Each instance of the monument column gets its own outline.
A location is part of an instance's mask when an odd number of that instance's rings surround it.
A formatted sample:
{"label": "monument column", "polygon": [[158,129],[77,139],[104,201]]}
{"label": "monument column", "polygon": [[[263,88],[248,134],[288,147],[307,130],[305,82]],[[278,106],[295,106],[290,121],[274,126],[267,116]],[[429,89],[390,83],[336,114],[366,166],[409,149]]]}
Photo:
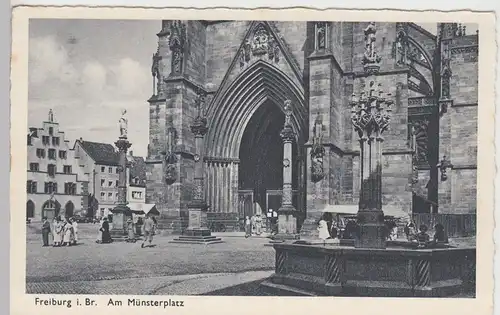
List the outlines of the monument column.
{"label": "monument column", "polygon": [[204,135],[208,132],[207,121],[203,114],[203,110],[205,102],[205,93],[199,90],[196,102],[197,112],[197,116],[190,127],[195,139],[194,171],[193,200],[187,204],[188,211],[189,215],[188,220],[188,226],[183,235],[171,242],[178,243],[211,244],[222,243],[221,239],[211,235],[211,232],[207,225],[207,214],[208,206],[205,200],[204,173]]}
{"label": "monument column", "polygon": [[274,238],[279,240],[292,239],[298,239],[297,228],[296,210],[292,203],[292,167],[293,163],[292,146],[293,141],[295,141],[295,134],[292,128],[291,121],[291,116],[292,112],[291,105],[291,101],[287,100],[284,104],[285,123],[280,135],[283,142],[283,177],[282,200],[282,204],[278,211],[278,233]]}
{"label": "monument column", "polygon": [[127,151],[131,145],[127,138],[127,128],[128,120],[125,118],[126,110],[122,110],[122,116],[119,121],[120,125],[120,135],[118,140],[115,144],[119,151],[119,164],[118,169],[119,173],[118,190],[118,199],[117,206],[112,210],[113,216],[112,229],[110,232],[113,239],[118,240],[126,238],[127,232],[126,220],[132,215],[130,208],[127,205]]}
{"label": "monument column", "polygon": [[358,134],[360,145],[360,188],[359,207],[357,216],[359,229],[355,241],[355,247],[362,248],[386,248],[386,229],[384,221],[384,214],[382,208],[382,158],[383,132],[389,128],[392,102],[390,94],[384,99],[381,84],[375,83],[380,66],[381,59],[375,49],[375,25],[372,21],[365,30],[366,48],[363,60],[363,64],[367,82],[369,82],[368,90],[364,91],[367,86],[363,83],[359,99],[353,92],[351,103],[351,120],[355,130]]}

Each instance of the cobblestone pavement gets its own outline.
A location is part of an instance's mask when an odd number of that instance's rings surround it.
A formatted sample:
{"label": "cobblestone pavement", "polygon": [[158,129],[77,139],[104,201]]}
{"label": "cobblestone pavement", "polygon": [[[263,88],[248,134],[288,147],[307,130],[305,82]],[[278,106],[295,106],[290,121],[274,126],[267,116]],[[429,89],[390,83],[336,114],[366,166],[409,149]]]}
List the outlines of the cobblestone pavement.
{"label": "cobblestone pavement", "polygon": [[141,248],[140,242],[134,243],[117,242],[110,244],[95,244],[94,225],[81,225],[79,229],[79,245],[71,247],[42,247],[39,234],[36,227],[29,228],[27,240],[27,267],[26,271],[27,293],[99,294],[204,294],[230,286],[258,280],[269,276],[274,267],[274,251],[272,247],[262,246],[270,241],[264,238],[223,237],[226,243],[210,245],[169,244],[173,236],[158,236],[154,241],[155,247]]}
{"label": "cobblestone pavement", "polygon": [[90,281],[78,281],[62,282],[58,281],[50,282],[41,282],[27,283],[26,292],[29,294],[41,294],[49,292],[53,294],[93,294],[116,295],[205,295],[215,291],[227,289],[233,286],[240,286],[257,281],[261,281],[271,275],[273,271],[251,271],[239,273],[222,273],[191,275],[150,277],[146,278]]}

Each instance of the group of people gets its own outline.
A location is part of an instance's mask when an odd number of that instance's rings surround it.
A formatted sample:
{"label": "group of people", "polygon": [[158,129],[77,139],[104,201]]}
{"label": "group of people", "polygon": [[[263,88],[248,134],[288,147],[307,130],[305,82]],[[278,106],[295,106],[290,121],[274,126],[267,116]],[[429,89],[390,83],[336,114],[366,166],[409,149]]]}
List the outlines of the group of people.
{"label": "group of people", "polygon": [[421,246],[426,246],[429,242],[438,243],[448,243],[448,238],[446,234],[445,229],[443,225],[439,223],[434,226],[435,233],[431,241],[430,235],[426,232],[428,232],[428,227],[424,224],[420,224],[418,231],[417,231],[415,222],[410,222],[405,226],[404,230],[407,240],[410,242],[418,243],[420,247]]}
{"label": "group of people", "polygon": [[[157,223],[156,219],[152,216],[147,216],[143,224],[142,229],[144,237],[141,245],[141,249],[145,247],[147,241],[151,247],[152,246],[153,236],[155,233],[157,227]],[[99,227],[99,232],[97,238],[96,243],[103,244],[112,243],[113,241],[110,231],[110,223],[107,217],[102,217]],[[142,220],[138,220],[136,224],[130,216],[126,222],[127,237],[126,241],[135,243],[137,240],[137,232],[136,225],[142,223]]]}
{"label": "group of people", "polygon": [[69,246],[76,245],[78,241],[78,224],[76,220],[72,218],[61,219],[61,217],[56,217],[51,224],[46,217],[43,217],[42,222],[42,236],[43,246],[45,247],[49,246],[50,242],[50,237],[52,234],[52,246],[56,247],[65,246]]}
{"label": "group of people", "polygon": [[255,235],[262,235],[263,220],[260,214],[259,213],[254,216],[248,217],[250,216],[246,216],[245,221],[245,236],[246,238],[250,237],[254,234]]}

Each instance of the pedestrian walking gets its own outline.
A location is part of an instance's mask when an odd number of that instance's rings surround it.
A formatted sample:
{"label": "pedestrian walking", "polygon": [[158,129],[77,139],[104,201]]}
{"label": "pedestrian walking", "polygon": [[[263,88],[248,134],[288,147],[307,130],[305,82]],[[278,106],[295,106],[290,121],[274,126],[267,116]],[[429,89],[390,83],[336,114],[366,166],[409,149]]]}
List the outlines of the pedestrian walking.
{"label": "pedestrian walking", "polygon": [[155,220],[153,220],[152,216],[148,215],[145,220],[144,223],[143,227],[144,239],[141,245],[141,248],[144,248],[146,242],[150,242],[148,246],[151,246],[153,238],[155,225]]}
{"label": "pedestrian walking", "polygon": [[71,246],[73,242],[73,228],[72,224],[71,219],[67,219],[64,224],[63,231],[63,246]]}
{"label": "pedestrian walking", "polygon": [[261,235],[262,231],[262,219],[260,214],[259,212],[256,216],[255,221],[255,234],[257,235]]}
{"label": "pedestrian walking", "polygon": [[97,236],[96,243],[101,243],[102,241],[102,232],[103,222],[104,222],[103,218],[100,218],[99,221],[98,232]]}
{"label": "pedestrian walking", "polygon": [[246,216],[245,223],[245,238],[247,238],[251,236],[251,221],[249,217],[250,216]]}
{"label": "pedestrian walking", "polygon": [[127,224],[127,231],[128,233],[127,242],[136,242],[135,235],[135,229],[133,219],[130,217],[129,217],[126,222]]}
{"label": "pedestrian walking", "polygon": [[76,245],[78,241],[78,224],[75,218],[72,218],[72,222],[73,234],[73,245]]}
{"label": "pedestrian walking", "polygon": [[110,234],[110,226],[107,218],[105,217],[103,220],[102,226],[101,228],[102,236],[101,243],[105,243],[104,244],[113,242]]}
{"label": "pedestrian walking", "polygon": [[49,235],[51,231],[50,223],[47,219],[47,217],[43,217],[42,231],[43,247],[45,247],[49,246]]}

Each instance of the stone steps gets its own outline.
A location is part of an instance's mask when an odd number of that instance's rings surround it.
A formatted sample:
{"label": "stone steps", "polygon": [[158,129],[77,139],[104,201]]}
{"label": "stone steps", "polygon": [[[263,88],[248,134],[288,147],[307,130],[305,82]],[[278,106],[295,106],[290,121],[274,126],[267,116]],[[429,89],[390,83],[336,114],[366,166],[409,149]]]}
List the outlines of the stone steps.
{"label": "stone steps", "polygon": [[212,236],[180,236],[173,240],[168,243],[174,243],[193,244],[201,244],[208,245],[220,243],[224,243],[224,241],[219,237],[211,235]]}

